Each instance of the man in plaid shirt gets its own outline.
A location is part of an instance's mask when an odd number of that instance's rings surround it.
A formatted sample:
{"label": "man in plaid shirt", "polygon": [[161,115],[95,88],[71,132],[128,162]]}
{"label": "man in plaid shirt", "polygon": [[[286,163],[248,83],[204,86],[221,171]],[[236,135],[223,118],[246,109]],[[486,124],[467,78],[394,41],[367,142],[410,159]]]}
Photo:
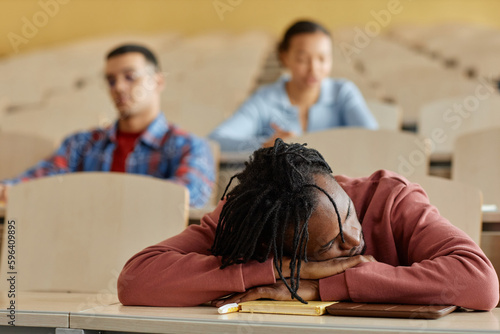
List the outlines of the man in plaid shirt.
{"label": "man in plaid shirt", "polygon": [[107,56],[105,73],[111,96],[119,113],[119,118],[113,126],[79,133],[67,137],[57,151],[49,158],[40,162],[35,166],[17,177],[0,182],[0,200],[6,201],[9,187],[14,184],[34,178],[65,173],[88,171],[103,171],[122,172],[147,175],[169,180],[184,185],[189,189],[191,207],[202,207],[210,197],[214,183],[214,164],[209,145],[205,140],[185,132],[167,121],[160,109],[160,94],[164,86],[164,78],[161,72],[156,58],[152,52],[143,46],[128,44],[112,50]]}

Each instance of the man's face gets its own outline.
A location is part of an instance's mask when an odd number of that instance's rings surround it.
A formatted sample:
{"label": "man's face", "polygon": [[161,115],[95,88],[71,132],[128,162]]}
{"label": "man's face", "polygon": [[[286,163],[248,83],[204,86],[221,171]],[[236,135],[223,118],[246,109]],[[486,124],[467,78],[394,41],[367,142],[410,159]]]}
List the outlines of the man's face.
{"label": "man's face", "polygon": [[307,246],[307,256],[310,261],[321,261],[339,257],[343,257],[352,256],[360,254],[364,251],[365,245],[362,232],[362,228],[357,217],[352,201],[342,188],[338,184],[331,175],[315,174],[314,179],[316,185],[324,189],[332,198],[335,202],[338,208],[341,220],[345,243],[341,241],[340,231],[336,213],[333,205],[325,194],[317,190],[318,202],[315,209],[310,217],[308,225],[309,239]]}
{"label": "man's face", "polygon": [[142,113],[151,111],[159,106],[159,95],[163,86],[163,77],[155,71],[154,66],[146,61],[145,57],[141,53],[135,52],[130,52],[110,58],[106,64],[105,75],[113,102],[118,110],[122,119],[126,119]]}

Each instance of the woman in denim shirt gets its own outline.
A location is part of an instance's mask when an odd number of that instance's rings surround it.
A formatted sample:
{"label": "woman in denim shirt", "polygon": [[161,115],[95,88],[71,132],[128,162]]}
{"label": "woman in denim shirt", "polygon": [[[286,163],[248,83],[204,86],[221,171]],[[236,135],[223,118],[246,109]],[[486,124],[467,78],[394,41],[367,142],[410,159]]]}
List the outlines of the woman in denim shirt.
{"label": "woman in denim shirt", "polygon": [[344,126],[361,127],[377,130],[377,123],[367,106],[362,95],[356,86],[348,80],[329,78],[332,64],[332,44],[330,32],[316,22],[300,21],[292,25],[286,32],[278,47],[280,61],[290,74],[282,77],[275,83],[262,87],[243,103],[237,112],[222,123],[210,134],[210,138],[219,142],[223,151],[252,151],[260,147],[272,146],[276,138],[285,139],[305,133]]}

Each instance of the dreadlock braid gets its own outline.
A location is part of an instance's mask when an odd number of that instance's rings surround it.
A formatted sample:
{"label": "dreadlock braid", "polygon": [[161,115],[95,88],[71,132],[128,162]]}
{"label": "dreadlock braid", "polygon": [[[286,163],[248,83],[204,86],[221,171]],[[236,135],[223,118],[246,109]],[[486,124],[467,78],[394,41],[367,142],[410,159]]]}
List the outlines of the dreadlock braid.
{"label": "dreadlock braid", "polygon": [[[287,144],[278,138],[273,147],[258,149],[245,165],[245,169],[231,178],[224,193],[223,199],[232,181],[236,178],[240,182],[227,195],[225,204],[220,215],[214,242],[210,251],[217,256],[221,256],[221,269],[233,264],[245,263],[251,260],[266,261],[273,252],[275,269],[291,293],[292,297],[306,303],[298,294],[301,261],[307,261],[308,223],[316,204],[315,188],[325,193],[333,204],[337,213],[342,240],[343,236],[338,210],[331,197],[321,188],[314,184],[313,175],[319,173],[328,174],[332,172],[329,166],[320,153],[314,149],[306,148],[306,144]],[[290,284],[282,274],[283,256],[290,256]],[[285,245],[291,245],[291,250],[286,252]],[[292,231],[292,240],[286,240]]]}

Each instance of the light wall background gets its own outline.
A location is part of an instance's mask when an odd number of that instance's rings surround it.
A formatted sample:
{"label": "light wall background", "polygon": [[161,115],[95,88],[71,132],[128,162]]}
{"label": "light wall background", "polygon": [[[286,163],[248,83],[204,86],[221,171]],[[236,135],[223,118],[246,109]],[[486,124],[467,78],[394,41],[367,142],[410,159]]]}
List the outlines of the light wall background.
{"label": "light wall background", "polygon": [[[54,45],[83,38],[121,32],[154,32],[166,30],[176,31],[185,34],[192,34],[221,29],[238,32],[250,29],[258,29],[280,35],[289,23],[298,18],[313,18],[323,23],[331,29],[348,25],[356,25],[360,27],[374,19],[372,12],[380,12],[395,4],[402,8],[399,14],[391,16],[389,25],[410,23],[429,24],[444,22],[468,22],[500,27],[500,0],[495,0],[0,0],[0,57],[16,53],[8,36],[14,34],[23,37],[23,28],[29,21],[32,25],[36,19],[40,25],[35,33],[18,46],[18,52],[24,52],[46,46]],[[43,6],[50,9],[52,15],[44,14]]]}

